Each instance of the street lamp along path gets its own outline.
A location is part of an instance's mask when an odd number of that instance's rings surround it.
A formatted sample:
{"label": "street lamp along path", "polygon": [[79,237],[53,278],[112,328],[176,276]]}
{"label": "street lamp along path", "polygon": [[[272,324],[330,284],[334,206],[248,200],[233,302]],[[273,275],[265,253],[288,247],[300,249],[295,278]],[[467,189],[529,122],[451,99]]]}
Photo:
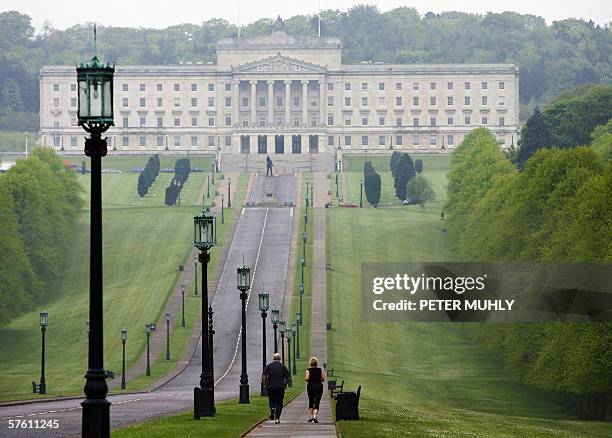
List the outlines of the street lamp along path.
{"label": "street lamp along path", "polygon": [[242,352],[242,366],[240,380],[239,404],[246,404],[250,403],[249,394],[249,387],[247,369],[247,352],[246,337],[247,333],[246,320],[246,301],[248,297],[248,291],[251,286],[251,268],[244,265],[241,267],[237,268],[237,288],[240,292],[240,297],[242,305],[242,334],[241,338],[242,342],[241,348]]}

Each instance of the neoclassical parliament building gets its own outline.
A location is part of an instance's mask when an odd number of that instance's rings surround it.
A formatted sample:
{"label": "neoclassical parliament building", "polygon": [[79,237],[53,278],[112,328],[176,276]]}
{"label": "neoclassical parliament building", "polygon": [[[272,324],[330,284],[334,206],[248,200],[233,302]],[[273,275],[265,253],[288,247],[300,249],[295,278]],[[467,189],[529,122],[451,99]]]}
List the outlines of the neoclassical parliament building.
{"label": "neoclassical parliament building", "polygon": [[[279,17],[269,35],[221,39],[216,46],[216,62],[183,62],[178,65],[117,65],[114,86],[114,126],[107,133],[110,148],[128,153],[163,151],[200,153],[219,152],[223,154],[313,154],[333,151],[340,148],[345,152],[355,151],[398,150],[429,152],[451,152],[473,128],[484,126],[494,132],[502,148],[516,143],[519,117],[519,79],[517,66],[508,64],[392,64],[370,61],[353,64],[341,64],[342,42],[336,38],[288,35],[283,22]],[[44,66],[40,72],[40,144],[68,152],[82,152],[85,134],[77,124],[76,70],[74,66]]]}

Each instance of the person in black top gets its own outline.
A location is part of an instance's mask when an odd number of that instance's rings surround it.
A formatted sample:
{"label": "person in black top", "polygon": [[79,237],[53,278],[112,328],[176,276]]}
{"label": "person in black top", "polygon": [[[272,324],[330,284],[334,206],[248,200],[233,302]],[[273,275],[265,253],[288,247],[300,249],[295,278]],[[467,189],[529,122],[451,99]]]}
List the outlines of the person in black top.
{"label": "person in black top", "polygon": [[276,424],[280,423],[280,417],[282,412],[285,387],[290,379],[290,375],[288,370],[282,362],[280,354],[276,353],[273,356],[273,361],[266,366],[262,375],[262,380],[267,387],[269,400],[270,413],[270,420],[274,420]]}
{"label": "person in black top", "polygon": [[318,360],[315,356],[310,359],[310,368],[306,369],[305,378],[307,382],[307,390],[309,401],[309,413],[311,418],[307,421],[310,422],[319,423],[317,417],[320,402],[323,392],[323,383],[325,379],[321,368],[318,367]]}
{"label": "person in black top", "polygon": [[270,175],[273,176],[273,172],[272,168],[274,167],[273,163],[269,155],[266,158],[266,176]]}

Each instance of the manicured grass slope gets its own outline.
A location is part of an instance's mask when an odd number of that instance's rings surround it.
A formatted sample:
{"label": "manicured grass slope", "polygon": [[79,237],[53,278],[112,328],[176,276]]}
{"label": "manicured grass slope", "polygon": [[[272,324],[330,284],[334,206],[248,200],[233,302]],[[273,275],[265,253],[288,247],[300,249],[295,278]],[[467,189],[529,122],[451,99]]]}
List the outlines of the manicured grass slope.
{"label": "manicured grass slope", "polygon": [[[103,174],[104,225],[105,366],[118,374],[120,370],[121,351],[119,334],[122,326],[128,329],[127,363],[132,364],[145,349],[145,324],[149,321],[157,321],[178,278],[178,265],[185,263],[192,246],[192,213],[198,209],[196,202],[205,177],[204,173],[192,173],[183,191],[183,207],[166,207],[163,203],[163,193],[173,174],[160,174],[145,198],[139,198],[136,192],[137,173]],[[49,395],[80,394],[84,383],[83,375],[86,365],[87,338],[84,324],[88,317],[89,259],[89,174],[79,177],[85,189],[86,208],[76,226],[73,243],[69,252],[65,257],[65,270],[60,281],[53,288],[44,306],[49,313],[49,324],[47,334],[47,384]],[[23,315],[0,329],[0,400],[31,397],[31,380],[38,381],[40,361],[40,332],[38,324],[38,310]],[[142,168],[148,157],[139,157]]]}
{"label": "manicured grass slope", "polygon": [[[334,327],[329,334],[329,364],[345,382],[345,389],[353,389],[362,384],[361,422],[338,422],[341,433],[348,437],[387,437],[391,436],[456,437],[472,436],[495,437],[612,436],[610,424],[572,421],[572,415],[541,392],[516,385],[496,359],[473,341],[463,326],[458,324],[431,323],[427,324],[368,322],[362,320],[360,270],[362,261],[393,262],[454,260],[440,212],[445,198],[444,184],[449,157],[425,157],[423,174],[432,181],[438,200],[427,207],[423,214],[418,207],[346,209],[336,208],[327,211],[327,257],[333,268],[328,275],[328,316]],[[359,174],[351,174],[348,180],[352,191],[359,193]],[[358,157],[352,157],[351,168],[362,169],[363,159],[357,164]],[[386,171],[380,158],[373,165],[379,173]]]}

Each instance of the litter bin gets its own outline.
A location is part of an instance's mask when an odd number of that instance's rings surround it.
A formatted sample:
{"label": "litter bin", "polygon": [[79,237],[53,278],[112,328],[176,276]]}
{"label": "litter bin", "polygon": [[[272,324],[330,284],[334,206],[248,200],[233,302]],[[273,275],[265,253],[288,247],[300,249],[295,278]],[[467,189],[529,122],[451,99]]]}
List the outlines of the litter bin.
{"label": "litter bin", "polygon": [[336,420],[359,420],[359,402],[361,386],[359,386],[357,392],[341,392],[336,395]]}

